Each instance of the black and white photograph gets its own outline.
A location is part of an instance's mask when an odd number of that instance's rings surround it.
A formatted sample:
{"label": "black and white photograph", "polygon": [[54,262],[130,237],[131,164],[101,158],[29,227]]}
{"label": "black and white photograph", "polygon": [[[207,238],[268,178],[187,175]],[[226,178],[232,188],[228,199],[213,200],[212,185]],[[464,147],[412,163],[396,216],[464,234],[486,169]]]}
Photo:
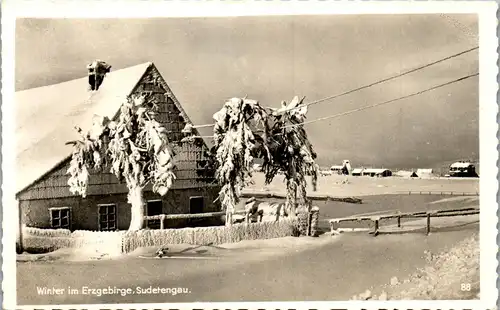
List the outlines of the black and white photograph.
{"label": "black and white photograph", "polygon": [[436,308],[446,301],[458,308],[494,309],[498,296],[496,287],[497,137],[496,3],[414,3],[387,3],[378,8],[365,2],[352,3],[345,13],[326,0],[300,8],[265,9],[265,3],[233,3],[229,14],[204,14],[202,2],[190,3],[200,13],[170,16],[168,9],[176,1],[129,11],[125,18],[126,2],[117,1],[91,16],[97,6],[78,6],[79,14],[52,14],[56,7],[46,4],[46,14],[22,16],[10,11],[10,36],[3,36],[2,132],[4,289],[6,309],[49,306],[88,307],[93,305],[141,307],[220,303],[229,310],[258,302],[261,309],[269,302],[305,303],[330,302],[327,307],[380,307],[395,301],[398,306]]}

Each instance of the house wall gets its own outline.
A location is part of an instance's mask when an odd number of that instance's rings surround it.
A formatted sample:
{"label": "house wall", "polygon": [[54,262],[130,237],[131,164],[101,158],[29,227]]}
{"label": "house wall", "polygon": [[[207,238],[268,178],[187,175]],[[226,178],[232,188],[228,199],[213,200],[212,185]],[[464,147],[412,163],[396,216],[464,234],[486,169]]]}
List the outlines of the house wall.
{"label": "house wall", "polygon": [[[29,227],[46,228],[51,228],[49,208],[58,207],[71,207],[71,230],[98,230],[98,205],[103,204],[109,204],[113,203],[117,205],[117,226],[119,230],[124,230],[128,229],[131,217],[130,210],[130,204],[128,204],[126,194],[115,194],[113,195],[95,195],[84,198],[77,196],[46,199],[22,200],[19,204],[22,213],[21,216],[22,222]],[[171,190],[163,197],[150,191],[144,193],[144,201],[161,199],[163,203],[162,214],[180,214],[189,213],[189,203],[190,197],[199,196],[204,197],[204,212],[211,212],[220,210],[220,204],[212,202],[217,198],[218,192],[217,188],[198,188]],[[165,227],[177,227],[182,226],[187,223],[180,221],[167,221]]]}

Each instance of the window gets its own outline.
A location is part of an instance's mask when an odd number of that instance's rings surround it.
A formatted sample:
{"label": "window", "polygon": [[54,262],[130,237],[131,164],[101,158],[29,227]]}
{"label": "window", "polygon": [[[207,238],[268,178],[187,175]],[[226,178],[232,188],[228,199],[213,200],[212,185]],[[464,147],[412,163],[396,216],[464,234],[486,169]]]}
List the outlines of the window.
{"label": "window", "polygon": [[59,208],[51,208],[49,209],[50,215],[51,227],[56,229],[59,228],[70,229],[71,219],[71,215],[70,208],[68,207],[63,207]]}
{"label": "window", "polygon": [[98,205],[99,226],[99,230],[102,231],[112,231],[117,230],[116,206],[116,204],[101,204],[103,205]]}
{"label": "window", "polygon": [[195,197],[190,197],[190,213],[192,214],[199,213],[203,213],[204,205],[204,201],[203,197],[199,196]]}
{"label": "window", "polygon": [[[147,214],[148,216],[161,215],[163,211],[162,205],[162,200],[152,200],[147,202]],[[147,227],[153,229],[160,229],[160,220],[148,220],[146,224]]]}

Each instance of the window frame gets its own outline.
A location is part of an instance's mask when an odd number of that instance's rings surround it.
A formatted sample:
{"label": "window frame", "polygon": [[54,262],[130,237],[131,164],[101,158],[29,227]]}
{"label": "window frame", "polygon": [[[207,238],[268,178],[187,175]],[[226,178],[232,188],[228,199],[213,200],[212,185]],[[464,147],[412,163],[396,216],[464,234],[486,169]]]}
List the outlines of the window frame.
{"label": "window frame", "polygon": [[[71,230],[72,228],[72,208],[68,206],[63,206],[65,207],[53,207],[49,208],[50,226],[53,229],[66,229]],[[63,219],[61,212],[67,210],[68,212],[68,224],[66,228],[66,224],[63,228],[62,221],[62,217]],[[57,227],[53,225],[53,221],[55,217],[53,215],[54,210],[55,211],[59,212],[59,226]]]}
{"label": "window frame", "polygon": [[[117,231],[118,229],[117,210],[117,204],[115,203],[108,203],[104,204],[99,204],[97,205],[98,209],[97,212],[98,230],[101,231]],[[114,207],[114,214],[115,218],[114,220],[115,228],[113,229],[109,229],[109,220],[106,221],[107,225],[108,223],[108,227],[107,229],[103,229],[101,221],[101,212],[100,212],[102,207],[109,207],[112,206]],[[108,216],[109,216],[109,213],[104,213]]]}

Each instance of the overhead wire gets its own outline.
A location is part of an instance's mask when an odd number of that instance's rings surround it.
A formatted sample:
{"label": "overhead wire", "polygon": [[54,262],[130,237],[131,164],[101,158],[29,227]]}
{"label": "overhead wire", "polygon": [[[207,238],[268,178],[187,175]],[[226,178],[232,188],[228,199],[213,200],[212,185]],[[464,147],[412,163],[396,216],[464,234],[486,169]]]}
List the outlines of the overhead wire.
{"label": "overhead wire", "polygon": [[380,84],[418,71],[448,60],[462,55],[478,49],[479,47],[477,46],[466,50],[449,56],[418,67],[404,72],[372,83],[351,90],[335,95],[327,97],[311,102],[302,105],[285,111],[288,111],[298,109],[304,106],[308,106],[313,105],[329,100],[335,99],[339,97],[347,95],[352,93],[358,91]]}
{"label": "overhead wire", "polygon": [[[369,109],[388,104],[403,100],[409,98],[431,91],[456,83],[460,82],[465,80],[479,75],[479,73],[474,73],[447,82],[416,92],[400,97],[382,102],[366,106],[340,113],[323,117],[317,119],[306,121],[300,123],[287,125],[280,127],[282,128],[286,128],[305,125],[317,122],[335,118],[347,115]],[[213,138],[213,136],[191,136],[190,138]]]}
{"label": "overhead wire", "polygon": [[357,112],[372,108],[402,100],[415,96],[437,89],[455,83],[465,80],[469,78],[474,77],[479,75],[479,73],[475,73],[445,83],[420,91],[407,95],[379,103],[362,107],[344,112],[324,117],[296,124],[286,125],[281,128],[285,128],[303,125],[325,120],[347,115]]}
{"label": "overhead wire", "polygon": [[[330,96],[314,101],[300,105],[296,107],[279,111],[280,114],[290,111],[317,104],[330,100],[331,100],[362,90],[366,89],[385,82],[416,72],[437,64],[479,49],[479,46],[476,46],[463,51],[434,61],[401,73],[363,86],[358,87],[354,89]],[[192,128],[197,128],[212,127],[215,125],[213,124],[193,125]]]}

